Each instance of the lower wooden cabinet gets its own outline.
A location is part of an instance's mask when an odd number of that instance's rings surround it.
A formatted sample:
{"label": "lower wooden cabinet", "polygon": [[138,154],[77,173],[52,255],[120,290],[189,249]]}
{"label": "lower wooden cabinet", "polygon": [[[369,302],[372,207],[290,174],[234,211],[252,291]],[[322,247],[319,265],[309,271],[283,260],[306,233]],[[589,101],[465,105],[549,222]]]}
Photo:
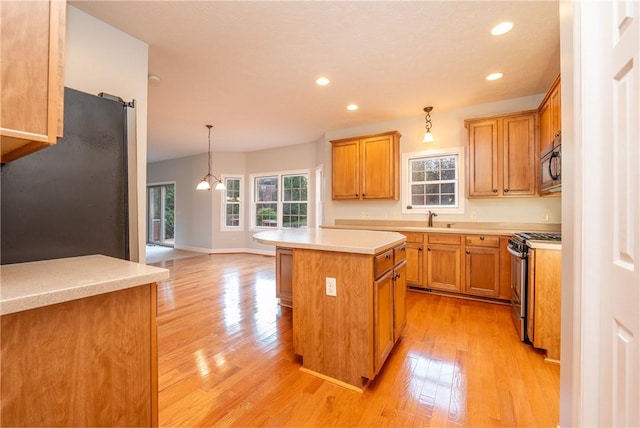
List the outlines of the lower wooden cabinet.
{"label": "lower wooden cabinet", "polygon": [[426,288],[455,292],[461,292],[461,235],[453,234],[427,234],[426,271]]}
{"label": "lower wooden cabinet", "polygon": [[509,236],[473,235],[464,235],[453,233],[429,233],[401,232],[407,237],[406,250],[406,282],[408,286],[493,299],[510,300],[510,256],[507,250]]}
{"label": "lower wooden cabinet", "polygon": [[394,292],[394,343],[399,339],[406,326],[407,322],[406,296],[407,288],[406,274],[407,270],[407,261],[405,260],[396,265],[394,269],[394,280],[393,284]]}
{"label": "lower wooden cabinet", "polygon": [[465,293],[473,295],[498,298],[500,295],[500,239],[496,236],[474,235],[465,235]]}
{"label": "lower wooden cabinet", "polygon": [[280,301],[280,306],[292,307],[292,301],[293,295],[292,291],[293,271],[293,250],[289,248],[277,247],[276,250],[276,296]]}
{"label": "lower wooden cabinet", "polygon": [[375,337],[374,341],[375,351],[374,360],[375,358],[374,369],[376,374],[382,366],[392,349],[394,344],[394,319],[393,315],[394,309],[394,288],[393,283],[394,271],[390,270],[374,281],[374,318],[376,323],[374,330]]}

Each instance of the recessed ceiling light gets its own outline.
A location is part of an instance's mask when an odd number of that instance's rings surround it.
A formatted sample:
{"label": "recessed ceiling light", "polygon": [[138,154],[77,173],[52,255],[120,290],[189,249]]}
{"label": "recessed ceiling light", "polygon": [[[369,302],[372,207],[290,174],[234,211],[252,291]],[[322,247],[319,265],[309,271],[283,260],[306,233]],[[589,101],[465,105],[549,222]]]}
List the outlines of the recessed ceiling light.
{"label": "recessed ceiling light", "polygon": [[498,24],[491,30],[491,34],[496,36],[504,34],[510,31],[513,27],[513,23],[511,22],[502,22]]}
{"label": "recessed ceiling light", "polygon": [[319,86],[324,86],[329,84],[330,82],[328,78],[324,77],[321,77],[316,80],[316,84],[321,85]]}
{"label": "recessed ceiling light", "polygon": [[358,110],[358,106],[355,104],[351,104],[347,106],[347,110],[352,111]]}
{"label": "recessed ceiling light", "polygon": [[486,79],[490,81],[499,79],[503,77],[503,73],[497,72],[496,73],[492,73],[487,76]]}

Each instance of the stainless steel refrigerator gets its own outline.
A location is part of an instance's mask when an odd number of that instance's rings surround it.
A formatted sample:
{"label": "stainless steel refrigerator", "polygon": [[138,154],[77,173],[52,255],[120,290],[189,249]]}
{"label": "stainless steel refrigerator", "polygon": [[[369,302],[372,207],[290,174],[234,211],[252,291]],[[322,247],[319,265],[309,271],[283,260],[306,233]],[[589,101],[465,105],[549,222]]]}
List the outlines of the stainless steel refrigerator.
{"label": "stainless steel refrigerator", "polygon": [[0,182],[1,226],[0,264],[5,264],[95,254],[101,254],[130,260],[129,232],[128,133],[134,104],[123,102],[116,97],[92,95],[65,87],[64,136],[55,145],[1,166]]}

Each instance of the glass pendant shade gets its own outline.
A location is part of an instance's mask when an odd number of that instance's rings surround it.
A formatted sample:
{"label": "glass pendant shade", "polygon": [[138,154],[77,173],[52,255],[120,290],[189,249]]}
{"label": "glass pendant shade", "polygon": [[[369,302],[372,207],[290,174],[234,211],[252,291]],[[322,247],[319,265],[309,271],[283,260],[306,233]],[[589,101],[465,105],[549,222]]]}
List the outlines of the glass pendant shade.
{"label": "glass pendant shade", "polygon": [[217,190],[226,190],[226,188],[222,181],[212,174],[211,173],[211,131],[212,125],[205,125],[208,129],[208,144],[209,142],[208,151],[208,172],[201,180],[196,187],[197,190],[210,190],[212,181],[216,183],[215,188]]}
{"label": "glass pendant shade", "polygon": [[196,189],[199,190],[210,190],[211,187],[207,180],[203,179],[197,186]]}
{"label": "glass pendant shade", "polygon": [[423,139],[423,143],[429,143],[434,142],[434,138],[432,133],[429,131],[427,132],[426,132]]}

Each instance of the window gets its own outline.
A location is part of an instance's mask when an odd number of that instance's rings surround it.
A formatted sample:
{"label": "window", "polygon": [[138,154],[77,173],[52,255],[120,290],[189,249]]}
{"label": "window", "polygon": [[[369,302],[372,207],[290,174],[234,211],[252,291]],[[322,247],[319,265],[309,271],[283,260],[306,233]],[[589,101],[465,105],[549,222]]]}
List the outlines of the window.
{"label": "window", "polygon": [[242,217],[243,211],[241,199],[242,193],[242,177],[227,177],[223,176],[222,179],[226,188],[224,195],[222,219],[222,230],[242,230]]}
{"label": "window", "polygon": [[434,152],[408,153],[403,155],[405,168],[404,183],[406,188],[403,194],[403,212],[411,212],[437,209],[442,212],[457,213],[462,213],[463,211],[461,168],[462,148],[452,149],[453,150]]}
{"label": "window", "polygon": [[252,176],[253,190],[253,225],[257,228],[298,228],[307,226],[308,222],[308,172],[285,172],[259,176]]}

